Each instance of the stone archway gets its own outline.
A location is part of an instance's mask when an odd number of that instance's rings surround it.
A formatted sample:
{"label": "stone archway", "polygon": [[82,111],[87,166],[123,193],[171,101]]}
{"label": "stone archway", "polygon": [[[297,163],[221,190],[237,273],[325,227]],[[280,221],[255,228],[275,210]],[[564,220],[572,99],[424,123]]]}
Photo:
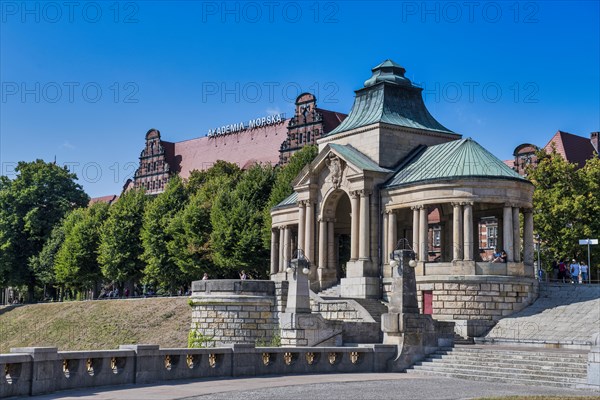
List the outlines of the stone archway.
{"label": "stone archway", "polygon": [[318,278],[321,291],[339,283],[341,279],[346,276],[346,264],[350,259],[351,234],[352,216],[352,207],[349,195],[343,189],[335,189],[327,195],[322,204],[319,219],[319,247]]}

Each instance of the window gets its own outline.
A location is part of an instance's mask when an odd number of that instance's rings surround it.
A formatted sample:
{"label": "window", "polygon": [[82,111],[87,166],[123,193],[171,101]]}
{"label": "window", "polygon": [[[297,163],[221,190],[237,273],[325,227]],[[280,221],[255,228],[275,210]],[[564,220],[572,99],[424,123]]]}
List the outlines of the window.
{"label": "window", "polygon": [[303,135],[301,132],[299,135],[298,143],[302,143],[303,141]]}
{"label": "window", "polygon": [[497,241],[498,229],[497,225],[487,225],[487,247],[490,248],[495,248],[497,245]]}
{"label": "window", "polygon": [[433,231],[433,247],[441,247],[441,227],[439,226],[434,226]]}

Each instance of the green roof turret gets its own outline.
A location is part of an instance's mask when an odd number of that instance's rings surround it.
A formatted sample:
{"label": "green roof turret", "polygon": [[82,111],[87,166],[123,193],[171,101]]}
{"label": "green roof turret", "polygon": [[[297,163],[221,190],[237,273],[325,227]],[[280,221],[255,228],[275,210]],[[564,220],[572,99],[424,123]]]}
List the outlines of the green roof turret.
{"label": "green roof turret", "polygon": [[389,59],[372,68],[372,75],[369,79],[365,81],[364,86],[369,87],[379,82],[390,82],[408,86],[412,85],[410,80],[404,76],[406,71],[403,67]]}

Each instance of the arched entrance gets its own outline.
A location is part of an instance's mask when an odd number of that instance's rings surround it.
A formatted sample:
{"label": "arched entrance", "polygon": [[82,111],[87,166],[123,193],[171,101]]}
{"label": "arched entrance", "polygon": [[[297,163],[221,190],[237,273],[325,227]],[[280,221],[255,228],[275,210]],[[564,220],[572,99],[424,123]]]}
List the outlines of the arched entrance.
{"label": "arched entrance", "polygon": [[319,249],[318,278],[321,291],[339,283],[341,279],[346,276],[346,267],[347,263],[350,259],[352,212],[352,207],[349,195],[341,189],[337,189],[328,194],[323,204],[319,220]]}

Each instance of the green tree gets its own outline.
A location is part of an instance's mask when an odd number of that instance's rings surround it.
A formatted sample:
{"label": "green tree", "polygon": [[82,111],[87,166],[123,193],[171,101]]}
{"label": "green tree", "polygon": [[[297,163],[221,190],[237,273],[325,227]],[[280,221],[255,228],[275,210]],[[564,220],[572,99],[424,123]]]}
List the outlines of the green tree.
{"label": "green tree", "polygon": [[186,275],[188,281],[201,278],[203,272],[209,273],[211,277],[219,277],[223,274],[212,263],[212,248],[210,238],[212,231],[210,216],[214,201],[221,191],[230,191],[235,187],[235,183],[242,173],[237,165],[223,161],[217,161],[213,167],[203,171],[193,171],[189,178],[187,188],[191,195],[189,202],[180,212],[175,215],[168,227],[168,231],[173,239],[168,245],[169,253],[182,272]]}
{"label": "green tree", "polygon": [[144,271],[144,279],[145,283],[157,284],[171,293],[177,291],[177,286],[186,283],[183,274],[169,251],[170,243],[173,239],[171,232],[168,228],[176,214],[185,207],[187,200],[187,192],[181,179],[176,175],[169,182],[164,192],[158,195],[146,205],[144,213],[141,234],[143,252],[141,258],[146,264]]}
{"label": "green tree", "polygon": [[271,209],[293,193],[293,188],[291,184],[303,169],[314,160],[318,153],[318,149],[316,145],[304,146],[300,151],[293,154],[288,164],[277,170],[276,179],[271,192],[266,206],[264,210],[263,239],[265,247],[270,247],[271,233],[271,217],[270,213]]}
{"label": "green tree", "polygon": [[242,174],[233,191],[221,191],[217,198],[211,212],[213,259],[216,264],[224,270],[224,274],[230,277],[237,277],[237,271],[244,269],[251,272],[253,277],[266,277],[269,260],[269,250],[262,241],[262,229],[264,222],[264,208],[267,203],[275,178],[274,168],[270,166],[257,164]]}
{"label": "green tree", "polygon": [[[584,259],[585,248],[579,245],[579,239],[597,236],[599,231],[598,218],[600,211],[598,188],[600,173],[600,163],[597,158],[589,160],[583,168],[577,169],[577,165],[566,162],[555,150],[548,154],[543,150],[537,153],[538,159],[538,165],[528,170],[528,177],[535,185],[533,200],[534,210],[534,224],[536,233],[540,235],[542,243],[542,247],[546,252],[548,258],[571,258]],[[546,259],[544,264],[549,265],[550,260]]]}
{"label": "green tree", "polygon": [[76,290],[81,292],[88,289],[96,290],[102,276],[98,260],[98,250],[100,239],[100,229],[108,214],[108,203],[97,203],[90,207],[75,210],[68,215],[65,221],[64,241],[56,254],[55,261],[55,272],[57,281],[66,288]]}
{"label": "green tree", "polygon": [[27,285],[31,300],[37,283],[36,275],[31,262],[40,252],[56,224],[60,222],[68,211],[87,205],[89,198],[83,191],[81,185],[76,183],[76,175],[52,163],[37,160],[33,162],[19,162],[15,170],[17,175],[13,181],[3,176],[0,182],[0,284]]}
{"label": "green tree", "polygon": [[142,242],[140,237],[143,221],[143,215],[147,197],[142,190],[131,190],[122,194],[120,198],[110,207],[107,218],[101,229],[98,260],[104,277],[112,281],[133,283],[141,279],[145,263],[140,259],[143,252]]}

